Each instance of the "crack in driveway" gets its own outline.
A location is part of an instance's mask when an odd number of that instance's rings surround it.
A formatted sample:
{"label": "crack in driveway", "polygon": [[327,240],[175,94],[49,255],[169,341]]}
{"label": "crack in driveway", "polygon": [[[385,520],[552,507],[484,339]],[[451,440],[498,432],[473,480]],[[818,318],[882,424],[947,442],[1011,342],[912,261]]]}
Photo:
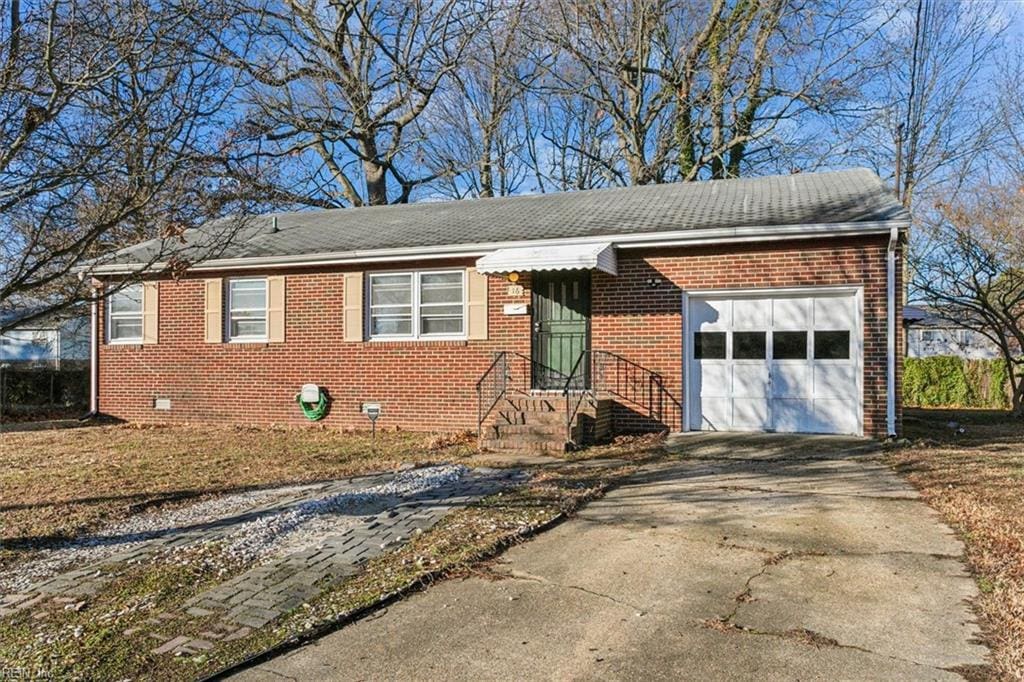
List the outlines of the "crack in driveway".
{"label": "crack in driveway", "polygon": [[722,490],[742,492],[754,492],[777,495],[832,497],[837,497],[883,501],[895,501],[899,502],[918,501],[918,497],[908,491],[906,495],[896,493],[888,495],[884,494],[865,494],[846,492],[836,492],[794,489],[790,490],[782,488],[733,485],[713,485],[711,486],[701,486],[694,489],[713,490]]}
{"label": "crack in driveway", "polygon": [[546,578],[513,569],[508,571],[498,572],[493,572],[493,575],[508,579],[518,580],[552,586],[558,588],[579,591],[600,598],[610,601],[619,605],[628,607],[642,614],[647,614],[646,608],[620,599],[611,595],[595,591],[578,585],[564,584],[553,581]]}
{"label": "crack in driveway", "polygon": [[784,639],[790,641],[795,641],[819,648],[833,648],[849,650],[853,651],[926,668],[930,670],[949,670],[911,659],[881,653],[861,646],[850,644],[845,644],[823,634],[804,628],[796,628],[783,631],[758,629],[735,623],[730,620],[718,619],[710,619],[702,622],[701,627],[729,634],[737,634]]}
{"label": "crack in driveway", "polygon": [[685,533],[668,527],[662,526],[614,521],[591,517],[581,514],[574,519],[578,522],[602,526],[620,528],[627,528],[650,535],[659,535],[700,544],[711,544],[724,549],[772,556],[784,552],[797,556],[844,557],[863,558],[877,556],[927,556],[938,559],[949,559],[964,562],[964,555],[908,550],[876,550],[860,552],[828,548],[795,550],[776,550],[763,546],[749,545]]}

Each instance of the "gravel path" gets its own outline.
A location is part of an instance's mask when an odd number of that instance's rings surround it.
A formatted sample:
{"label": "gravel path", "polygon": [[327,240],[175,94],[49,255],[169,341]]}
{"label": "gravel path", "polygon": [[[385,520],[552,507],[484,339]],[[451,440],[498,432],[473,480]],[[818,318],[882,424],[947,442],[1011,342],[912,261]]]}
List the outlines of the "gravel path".
{"label": "gravel path", "polygon": [[348,491],[302,502],[278,514],[268,515],[243,523],[226,536],[225,553],[230,557],[250,562],[300,551],[316,545],[327,535],[333,534],[359,523],[363,516],[393,498],[395,502],[403,498],[455,482],[469,471],[465,466],[457,465],[415,469],[397,474],[392,481],[354,491]]}
{"label": "gravel path", "polygon": [[[298,486],[289,486],[232,494],[175,509],[141,514],[104,528],[97,533],[77,538],[50,549],[42,550],[39,556],[17,566],[16,570],[0,575],[0,594],[24,591],[31,586],[74,567],[93,564],[149,543],[170,542],[185,532],[235,516],[244,517],[237,523],[228,523],[220,533],[198,535],[195,542],[221,542],[230,557],[254,564],[316,545],[327,535],[334,534],[360,522],[365,514],[377,511],[406,497],[455,482],[470,470],[460,465],[447,465],[401,471],[385,482],[359,487],[359,480]],[[257,514],[246,514],[255,509],[265,510]],[[344,489],[337,493],[339,482]]]}

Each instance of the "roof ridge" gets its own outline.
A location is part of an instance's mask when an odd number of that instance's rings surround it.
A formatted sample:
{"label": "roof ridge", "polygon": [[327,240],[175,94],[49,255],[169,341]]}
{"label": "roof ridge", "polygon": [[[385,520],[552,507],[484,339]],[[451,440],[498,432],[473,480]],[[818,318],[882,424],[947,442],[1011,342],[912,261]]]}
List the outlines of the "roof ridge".
{"label": "roof ridge", "polygon": [[794,189],[798,178],[817,178],[847,174],[867,174],[876,179],[883,187],[885,182],[867,167],[858,166],[853,168],[816,171],[716,179],[613,186],[550,192],[535,192],[489,197],[472,197],[460,199],[423,200],[405,203],[396,203],[342,207],[309,210],[279,211],[253,215],[286,217],[314,214],[328,214],[355,210],[369,212],[385,211],[395,209],[422,208],[468,204],[501,203],[512,201],[526,201],[568,196],[588,196],[636,191],[667,191],[671,189],[712,187],[712,194],[717,194],[720,187],[724,184],[759,183],[767,184],[776,179],[790,179],[790,188]]}
{"label": "roof ridge", "polygon": [[[909,220],[909,215],[875,173],[866,167],[833,171],[694,182],[621,187],[440,202],[425,201],[409,204],[365,207],[361,210],[339,209],[244,214],[226,224],[245,223],[230,244],[217,236],[217,226],[225,220],[207,222],[196,234],[188,234],[188,259],[194,262],[210,259],[202,247],[221,246],[217,261],[251,258],[287,258],[320,254],[410,251],[472,245],[508,244],[537,241],[595,239],[640,235],[732,230],[764,231],[783,226],[836,225],[855,226]],[[162,242],[153,240],[116,253],[113,263],[150,263]],[[278,231],[270,230],[276,219]]]}

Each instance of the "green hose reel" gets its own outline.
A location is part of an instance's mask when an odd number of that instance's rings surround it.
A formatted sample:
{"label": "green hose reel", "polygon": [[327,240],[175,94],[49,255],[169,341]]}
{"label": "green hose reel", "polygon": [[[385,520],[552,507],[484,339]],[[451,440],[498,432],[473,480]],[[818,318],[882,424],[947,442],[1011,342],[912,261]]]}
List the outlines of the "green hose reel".
{"label": "green hose reel", "polygon": [[298,404],[302,412],[306,418],[312,421],[317,421],[323,418],[326,414],[328,406],[328,398],[326,392],[315,384],[305,384],[302,389],[295,397]]}

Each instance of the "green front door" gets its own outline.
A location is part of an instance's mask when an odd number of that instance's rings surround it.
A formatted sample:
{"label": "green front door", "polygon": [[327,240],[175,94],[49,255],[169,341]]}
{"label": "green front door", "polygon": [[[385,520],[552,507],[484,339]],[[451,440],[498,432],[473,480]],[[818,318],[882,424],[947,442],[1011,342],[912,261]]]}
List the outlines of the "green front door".
{"label": "green front door", "polygon": [[[567,272],[539,272],[534,274],[532,299],[533,333],[532,345],[534,364],[534,388],[544,390],[561,389],[565,387],[566,380],[584,351],[589,348],[590,316],[590,289],[591,279],[589,271],[571,271]],[[588,378],[582,375],[575,380],[576,388],[584,388]]]}

